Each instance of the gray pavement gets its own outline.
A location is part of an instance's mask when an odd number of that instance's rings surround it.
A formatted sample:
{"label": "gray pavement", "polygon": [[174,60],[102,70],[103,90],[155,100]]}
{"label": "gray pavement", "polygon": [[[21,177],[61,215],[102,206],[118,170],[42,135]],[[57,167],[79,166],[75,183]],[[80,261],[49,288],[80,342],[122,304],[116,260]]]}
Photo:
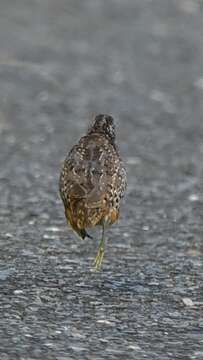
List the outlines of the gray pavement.
{"label": "gray pavement", "polygon": [[[190,0],[116,0],[56,0],[1,0],[0,7],[0,240],[0,360],[39,360],[161,359],[203,360],[203,273],[202,269],[203,193],[203,1]],[[116,117],[118,138],[128,173],[128,191],[119,222],[108,231],[108,247],[101,273],[91,273],[90,266],[98,245],[100,232],[94,231],[95,240],[79,241],[66,225],[62,205],[58,193],[58,179],[61,163],[67,151],[84,132],[93,114],[101,112],[111,113]]]}

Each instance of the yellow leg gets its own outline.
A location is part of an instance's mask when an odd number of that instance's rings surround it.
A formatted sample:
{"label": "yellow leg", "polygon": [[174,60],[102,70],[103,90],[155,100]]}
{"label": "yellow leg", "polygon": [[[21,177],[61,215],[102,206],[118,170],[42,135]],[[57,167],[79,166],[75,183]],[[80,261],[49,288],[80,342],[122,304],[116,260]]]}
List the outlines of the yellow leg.
{"label": "yellow leg", "polygon": [[105,231],[105,226],[103,223],[102,228],[102,238],[100,242],[97,254],[94,260],[93,266],[94,268],[94,270],[99,270],[101,267],[102,262],[104,254],[105,239],[104,235]]}

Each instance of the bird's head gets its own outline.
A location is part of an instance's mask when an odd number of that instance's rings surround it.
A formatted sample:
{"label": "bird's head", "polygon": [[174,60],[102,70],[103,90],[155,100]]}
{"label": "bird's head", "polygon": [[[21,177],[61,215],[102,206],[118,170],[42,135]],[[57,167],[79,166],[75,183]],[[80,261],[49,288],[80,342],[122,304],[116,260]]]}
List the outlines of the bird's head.
{"label": "bird's head", "polygon": [[88,134],[96,133],[100,133],[105,135],[110,141],[114,142],[115,138],[115,129],[114,120],[112,116],[105,114],[100,114],[95,117],[92,125],[89,129]]}

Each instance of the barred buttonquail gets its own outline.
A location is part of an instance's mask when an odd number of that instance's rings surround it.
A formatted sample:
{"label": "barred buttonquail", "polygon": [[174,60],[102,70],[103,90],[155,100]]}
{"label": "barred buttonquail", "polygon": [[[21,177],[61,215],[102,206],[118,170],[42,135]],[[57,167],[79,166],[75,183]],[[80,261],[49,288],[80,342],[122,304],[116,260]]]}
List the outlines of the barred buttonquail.
{"label": "barred buttonquail", "polygon": [[115,143],[115,130],[113,117],[108,115],[100,114],[95,117],[93,124],[87,132],[71,150],[66,158],[61,172],[59,184],[60,194],[64,204],[66,217],[68,222],[76,233],[82,238],[90,237],[86,231],[86,228],[93,227],[97,225],[102,225],[102,237],[94,264],[95,269],[99,269],[101,265],[104,253],[105,238],[104,234],[106,226],[114,223],[118,219],[119,215],[120,201],[124,193],[126,186],[126,173],[124,168]]}

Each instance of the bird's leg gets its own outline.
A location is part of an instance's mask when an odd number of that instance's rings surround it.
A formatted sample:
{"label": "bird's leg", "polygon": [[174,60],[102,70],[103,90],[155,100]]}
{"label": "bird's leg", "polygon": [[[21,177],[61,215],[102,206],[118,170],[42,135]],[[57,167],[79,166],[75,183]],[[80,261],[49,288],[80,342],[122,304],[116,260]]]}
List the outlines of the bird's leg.
{"label": "bird's leg", "polygon": [[99,270],[101,267],[102,262],[104,254],[105,240],[105,222],[103,222],[102,227],[102,236],[99,246],[98,251],[93,264],[95,270]]}

